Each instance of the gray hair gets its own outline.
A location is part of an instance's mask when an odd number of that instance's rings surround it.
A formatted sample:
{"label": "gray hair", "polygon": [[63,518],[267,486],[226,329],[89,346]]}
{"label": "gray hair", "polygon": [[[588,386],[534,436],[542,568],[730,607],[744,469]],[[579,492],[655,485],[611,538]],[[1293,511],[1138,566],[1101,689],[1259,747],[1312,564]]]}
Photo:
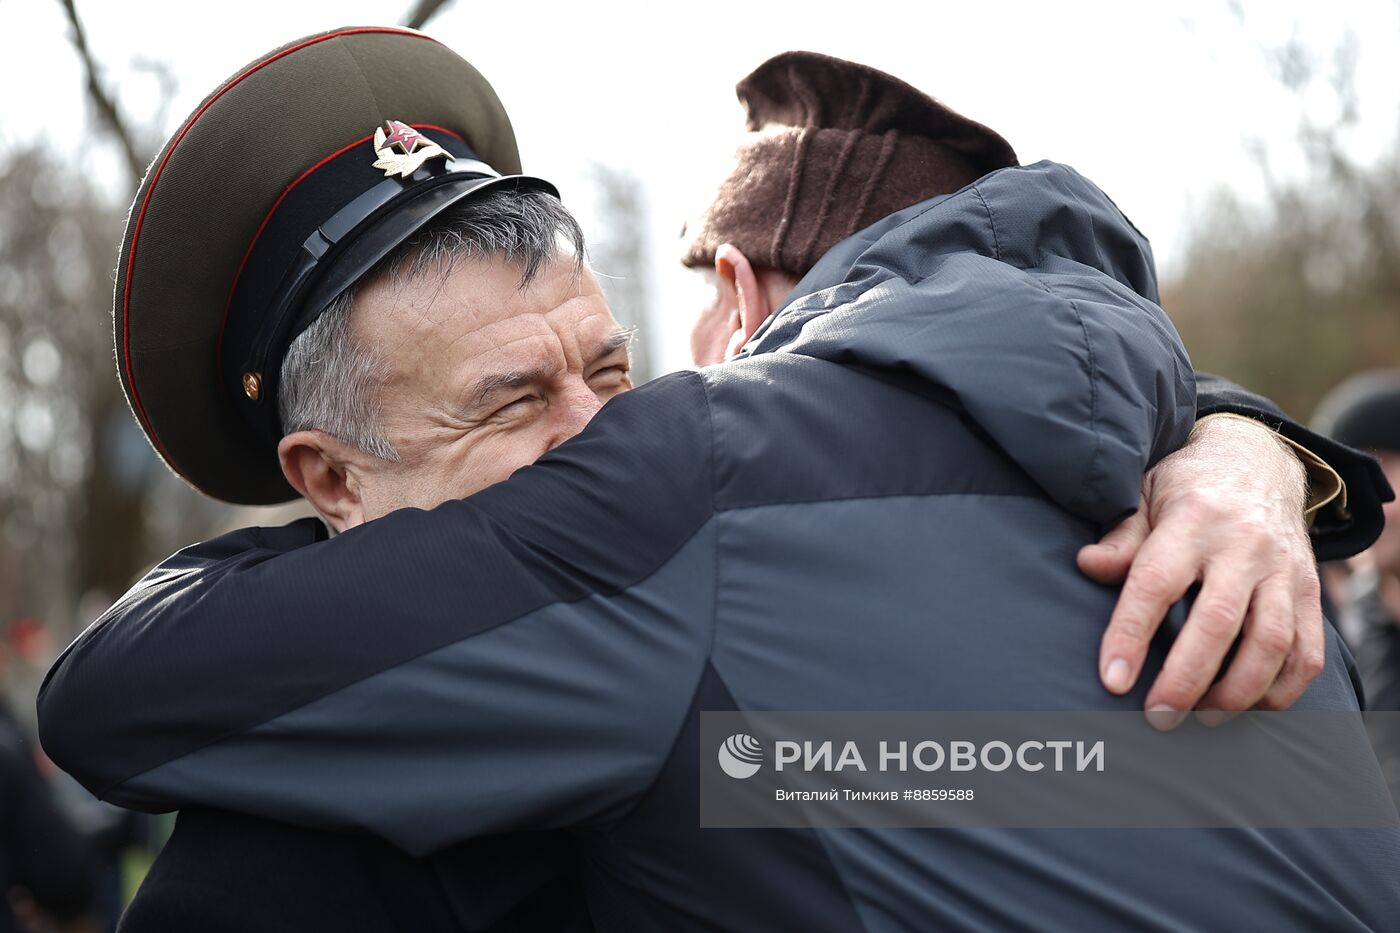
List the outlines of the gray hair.
{"label": "gray hair", "polygon": [[357,292],[364,283],[384,277],[394,282],[438,272],[445,280],[459,259],[500,255],[522,267],[519,288],[524,289],[536,278],[542,267],[567,247],[572,249],[577,272],[583,269],[585,250],[582,229],[558,199],[546,193],[527,189],[500,189],[450,208],[396,249],[351,288],[337,297],[317,319],[292,341],[283,361],[279,380],[278,407],[284,435],[315,428],[376,457],[395,462],[400,456],[378,426],[379,392],[384,374],[383,361],[369,348],[360,346],[352,334],[351,319]]}

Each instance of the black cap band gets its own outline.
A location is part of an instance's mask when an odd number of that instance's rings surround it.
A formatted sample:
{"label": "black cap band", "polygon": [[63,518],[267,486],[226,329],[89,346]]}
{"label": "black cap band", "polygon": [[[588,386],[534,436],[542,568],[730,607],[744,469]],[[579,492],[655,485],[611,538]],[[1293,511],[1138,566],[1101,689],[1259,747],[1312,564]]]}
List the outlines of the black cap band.
{"label": "black cap band", "polygon": [[369,139],[343,150],[308,172],[283,195],[251,247],[231,296],[220,353],[222,379],[261,442],[276,445],[283,434],[278,405],[281,363],[292,342],[341,294],[437,214],[473,193],[508,185],[558,193],[547,181],[519,176],[502,177],[478,158],[466,143],[433,126],[434,142],[455,157],[430,159],[406,177],[388,177],[374,165],[375,147]]}

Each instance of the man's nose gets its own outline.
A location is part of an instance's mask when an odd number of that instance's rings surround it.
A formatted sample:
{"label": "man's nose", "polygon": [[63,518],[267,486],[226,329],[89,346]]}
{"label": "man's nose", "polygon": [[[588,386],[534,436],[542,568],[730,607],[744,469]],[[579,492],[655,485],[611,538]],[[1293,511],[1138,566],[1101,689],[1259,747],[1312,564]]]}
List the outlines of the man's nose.
{"label": "man's nose", "polygon": [[553,436],[550,441],[549,449],[556,447],[581,432],[601,407],[602,403],[594,392],[582,378],[571,378],[561,392],[557,395],[554,410]]}

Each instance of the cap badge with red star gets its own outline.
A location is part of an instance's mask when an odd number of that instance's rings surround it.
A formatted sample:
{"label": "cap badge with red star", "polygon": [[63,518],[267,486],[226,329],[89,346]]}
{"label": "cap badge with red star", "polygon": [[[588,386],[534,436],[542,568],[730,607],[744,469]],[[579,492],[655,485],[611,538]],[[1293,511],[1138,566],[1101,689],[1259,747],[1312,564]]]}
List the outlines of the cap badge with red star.
{"label": "cap badge with red star", "polygon": [[440,157],[452,162],[454,156],[429,138],[410,126],[395,120],[387,120],[383,126],[376,129],[374,137],[374,148],[377,159],[373,164],[374,168],[382,169],[387,177],[397,176],[405,178],[415,173],[427,160]]}

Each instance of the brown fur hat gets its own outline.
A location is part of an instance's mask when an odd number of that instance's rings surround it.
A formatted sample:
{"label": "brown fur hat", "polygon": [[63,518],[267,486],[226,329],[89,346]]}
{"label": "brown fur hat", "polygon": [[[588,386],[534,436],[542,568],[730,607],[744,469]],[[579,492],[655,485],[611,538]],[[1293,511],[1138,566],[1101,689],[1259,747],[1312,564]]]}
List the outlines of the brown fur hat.
{"label": "brown fur hat", "polygon": [[688,266],[712,266],[718,246],[727,242],[739,247],[755,266],[778,269],[801,277],[830,247],[886,215],[932,197],[956,191],[990,171],[1017,164],[1013,148],[996,132],[963,116],[902,81],[870,67],[811,52],[785,52],[765,62],[735,87],[746,110],[748,134],[736,153],[733,169],[698,222],[689,226],[682,262]]}

